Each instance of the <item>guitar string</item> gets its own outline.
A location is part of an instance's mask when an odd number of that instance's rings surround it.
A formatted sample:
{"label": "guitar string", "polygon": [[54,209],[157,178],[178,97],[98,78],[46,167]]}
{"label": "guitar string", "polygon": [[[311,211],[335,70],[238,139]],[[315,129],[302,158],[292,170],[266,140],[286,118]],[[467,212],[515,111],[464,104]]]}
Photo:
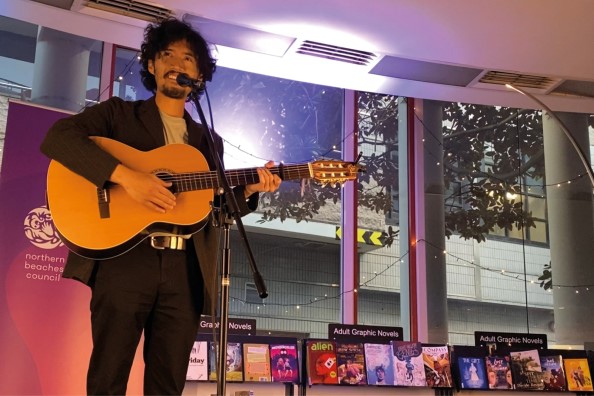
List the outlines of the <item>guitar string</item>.
{"label": "guitar string", "polygon": [[[216,174],[179,174],[175,175],[167,175],[162,177],[163,180],[172,182],[185,183],[203,183],[212,184],[219,179]],[[242,181],[247,184],[256,182],[256,177],[259,175],[255,172],[250,173],[246,173],[234,175],[227,174],[227,177],[232,181],[237,181],[237,184],[241,184]],[[285,179],[292,180],[304,178],[308,178],[310,176],[309,171],[307,173],[299,172],[289,172],[285,173]],[[328,172],[327,179],[338,178],[344,178],[344,172]]]}
{"label": "guitar string", "polygon": [[[272,173],[280,173],[281,167],[284,174],[291,174],[293,173],[298,175],[303,173],[303,171],[307,171],[309,174],[309,164],[302,164],[300,165],[286,165],[269,168]],[[250,169],[237,169],[224,171],[227,176],[236,177],[242,175],[251,175],[249,176],[257,175],[257,168],[252,168]],[[195,172],[184,172],[169,174],[171,175],[185,177],[183,176],[193,177],[201,175],[208,176],[216,176],[216,172],[212,171],[199,171]],[[326,168],[326,173],[340,173],[349,169],[346,167],[330,167]]]}
{"label": "guitar string", "polygon": [[[197,183],[211,185],[218,179],[216,172],[210,171],[202,172],[189,172],[165,175],[161,178],[166,181],[185,183]],[[282,169],[286,179],[291,180],[298,178],[310,177],[310,173],[309,164],[302,164],[300,165],[284,165]],[[251,181],[255,181],[255,178],[258,174],[256,169],[239,169],[226,171],[226,176],[238,181],[239,184],[242,179],[246,182]],[[336,175],[343,175],[348,169],[345,167],[336,167],[327,168],[326,173],[333,177],[337,177]],[[273,173],[280,174],[281,167],[274,167],[269,169]]]}
{"label": "guitar string", "polygon": [[[213,179],[217,179],[217,174],[213,171],[200,171],[198,172],[184,172],[165,175],[163,177],[169,180],[181,180],[185,178],[192,179],[200,178]],[[230,170],[225,172],[226,176],[238,178],[243,177],[253,177],[258,175],[257,170],[255,169],[241,169],[237,170]],[[284,166],[283,173],[286,175],[302,175],[306,170],[309,175],[309,165],[296,165],[294,166]],[[280,174],[280,167],[268,168],[273,173]]]}
{"label": "guitar string", "polygon": [[[197,188],[198,186],[207,188],[217,186],[218,176],[214,171],[205,171],[207,172],[193,173],[183,173],[166,175],[161,179],[168,181],[181,184],[183,187]],[[257,170],[251,169],[245,170],[235,170],[226,172],[226,175],[230,180],[232,184],[243,184],[240,182],[244,180],[244,184],[249,184],[249,182],[256,182],[256,178],[258,175]],[[304,176],[301,171],[294,172],[287,168],[286,177],[289,178],[293,178],[296,176]],[[274,173],[278,173],[280,168],[270,169]],[[298,168],[303,168],[303,166],[295,166]]]}

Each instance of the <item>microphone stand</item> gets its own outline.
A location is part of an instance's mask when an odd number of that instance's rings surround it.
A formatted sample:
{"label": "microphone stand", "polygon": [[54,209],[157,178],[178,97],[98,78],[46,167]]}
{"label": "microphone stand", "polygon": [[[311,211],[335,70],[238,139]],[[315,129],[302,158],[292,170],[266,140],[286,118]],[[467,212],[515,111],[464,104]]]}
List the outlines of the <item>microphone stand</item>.
{"label": "microphone stand", "polygon": [[205,135],[211,155],[214,160],[219,183],[218,194],[223,194],[225,199],[220,208],[222,221],[216,222],[215,226],[220,227],[223,234],[220,307],[221,311],[220,318],[219,346],[217,372],[217,396],[224,396],[226,389],[226,354],[227,350],[228,316],[230,273],[230,228],[235,220],[240,236],[244,243],[257,290],[261,298],[267,298],[267,293],[263,278],[256,266],[254,257],[242,222],[238,205],[233,192],[227,180],[221,158],[215,146],[214,140],[198,98],[198,94],[194,91],[190,97],[198,113],[200,120],[205,131]]}

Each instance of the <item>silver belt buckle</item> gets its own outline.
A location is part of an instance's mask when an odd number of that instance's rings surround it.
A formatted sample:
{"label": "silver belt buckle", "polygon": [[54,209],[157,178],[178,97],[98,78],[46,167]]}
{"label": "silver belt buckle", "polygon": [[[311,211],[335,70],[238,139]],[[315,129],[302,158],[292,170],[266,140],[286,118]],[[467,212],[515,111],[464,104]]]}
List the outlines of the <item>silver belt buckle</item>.
{"label": "silver belt buckle", "polygon": [[154,236],[150,237],[150,246],[156,249],[162,250],[166,247],[163,240],[164,240],[165,237],[158,237]]}

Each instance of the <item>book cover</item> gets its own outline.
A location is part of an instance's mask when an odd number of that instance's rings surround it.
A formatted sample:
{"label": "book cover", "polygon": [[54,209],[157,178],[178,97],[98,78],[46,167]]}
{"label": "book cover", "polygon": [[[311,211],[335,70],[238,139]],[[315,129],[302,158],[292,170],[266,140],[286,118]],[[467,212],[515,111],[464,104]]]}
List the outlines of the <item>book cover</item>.
{"label": "book cover", "polygon": [[504,356],[500,355],[498,356],[488,356],[485,358],[488,386],[489,389],[513,389],[513,385],[512,376],[510,368],[509,356]]}
{"label": "book cover", "polygon": [[[243,370],[242,347],[241,343],[235,343],[227,342],[226,361],[226,381],[233,382],[238,382],[243,381]],[[209,347],[208,362],[209,372],[208,379],[211,381],[217,381],[218,356],[219,352],[218,342],[209,342]]]}
{"label": "book cover", "polygon": [[219,348],[217,343],[211,341],[207,343],[209,348],[208,351],[208,377],[209,381],[217,381],[217,364],[218,352]]}
{"label": "book cover", "polygon": [[243,361],[242,344],[237,342],[228,342],[227,344],[226,373],[226,380],[230,382],[239,382],[243,381]]}
{"label": "book cover", "polygon": [[338,384],[336,346],[335,342],[326,340],[306,340],[306,347],[307,375],[309,385],[318,384]]}
{"label": "book cover", "polygon": [[451,370],[450,357],[449,349],[447,345],[441,346],[422,346],[422,352],[427,386],[437,388],[449,388],[453,386]]}
{"label": "book cover", "polygon": [[245,381],[256,382],[271,382],[271,373],[269,349],[268,344],[263,344],[245,343],[243,346],[243,356],[245,371]]}
{"label": "book cover", "polygon": [[207,358],[208,354],[208,341],[195,341],[189,359],[189,364],[186,379],[189,381],[208,381],[208,362]]}
{"label": "book cover", "polygon": [[423,359],[422,354],[422,344],[418,342],[396,341],[391,341],[394,357],[394,369],[395,385],[399,386],[420,387],[426,386],[426,379]]}
{"label": "book cover", "polygon": [[391,345],[385,344],[380,344],[364,343],[364,353],[367,376],[367,381],[369,385],[394,385],[394,377],[393,354]]}
{"label": "book cover", "polygon": [[299,368],[297,350],[297,346],[294,344],[270,344],[270,351],[272,382],[284,382],[299,383]]}
{"label": "book cover", "polygon": [[542,371],[539,353],[535,348],[534,350],[520,351],[510,351],[510,365],[514,389],[523,390],[543,390],[544,387]]}
{"label": "book cover", "polygon": [[564,366],[568,391],[593,391],[591,373],[589,369],[588,360],[585,358],[567,358],[563,359],[563,364]]}
{"label": "book cover", "polygon": [[340,384],[349,385],[363,385],[367,384],[364,354],[364,347],[362,343],[345,343],[337,342],[336,344],[338,380]]}
{"label": "book cover", "polygon": [[544,391],[567,391],[565,376],[563,368],[563,359],[561,355],[546,355],[540,357],[541,366],[543,374]]}
{"label": "book cover", "polygon": [[458,371],[460,378],[460,387],[463,389],[488,389],[488,382],[486,378],[486,367],[484,358],[476,357],[472,357],[458,356],[457,359]]}

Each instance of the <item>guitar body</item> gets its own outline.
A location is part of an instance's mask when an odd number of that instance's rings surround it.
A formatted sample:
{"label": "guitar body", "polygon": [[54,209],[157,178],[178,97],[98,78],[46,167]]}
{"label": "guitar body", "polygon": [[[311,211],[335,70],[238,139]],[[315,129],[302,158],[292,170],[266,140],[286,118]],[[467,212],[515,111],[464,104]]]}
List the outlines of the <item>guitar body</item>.
{"label": "guitar body", "polygon": [[[113,257],[124,253],[149,236],[161,233],[191,234],[202,228],[211,209],[210,204],[214,198],[214,189],[203,189],[178,193],[176,206],[173,210],[163,214],[156,212],[133,200],[120,185],[112,184],[104,190],[100,190],[92,183],[68,169],[56,161],[51,161],[47,177],[47,202],[53,218],[54,224],[62,240],[69,249],[82,256],[97,259]],[[94,137],[95,143],[118,159],[126,166],[139,171],[162,174],[208,171],[208,165],[203,155],[192,146],[181,144],[167,145],[148,152],[143,152],[111,139]]]}

